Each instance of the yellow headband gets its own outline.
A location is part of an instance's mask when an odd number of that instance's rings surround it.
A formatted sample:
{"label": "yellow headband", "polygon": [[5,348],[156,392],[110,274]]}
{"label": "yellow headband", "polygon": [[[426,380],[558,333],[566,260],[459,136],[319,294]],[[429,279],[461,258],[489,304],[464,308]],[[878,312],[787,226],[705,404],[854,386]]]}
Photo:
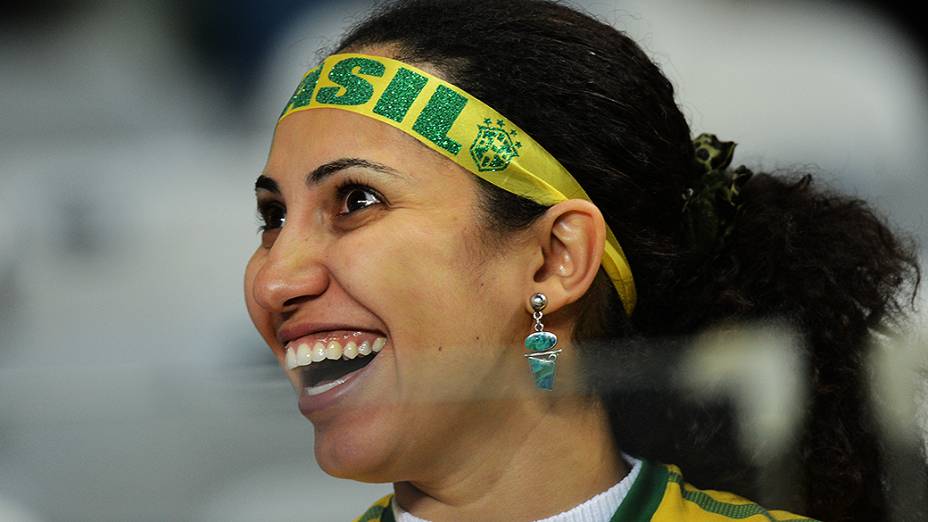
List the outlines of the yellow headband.
{"label": "yellow headband", "polygon": [[[506,191],[547,206],[569,199],[591,200],[581,186],[552,155],[514,124],[487,105],[457,87],[418,68],[389,58],[359,54],[335,54],[325,59],[323,63],[307,72],[283,111],[280,120],[296,112],[320,108],[335,108],[360,114],[385,123],[404,132],[479,177]],[[636,291],[629,264],[615,236],[607,224],[605,249],[602,264],[618,292],[628,315],[632,313],[636,300]]]}

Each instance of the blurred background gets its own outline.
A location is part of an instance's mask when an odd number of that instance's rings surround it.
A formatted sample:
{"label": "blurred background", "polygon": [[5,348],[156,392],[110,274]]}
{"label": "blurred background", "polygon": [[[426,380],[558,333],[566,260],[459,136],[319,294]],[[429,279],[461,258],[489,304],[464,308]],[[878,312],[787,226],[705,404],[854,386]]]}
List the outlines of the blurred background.
{"label": "blurred background", "polygon": [[[258,241],[252,185],[264,162],[276,117],[305,69],[371,6],[369,1],[147,0],[21,0],[5,3],[0,18],[0,506],[0,521],[196,520],[200,521],[349,520],[390,488],[329,479],[313,463],[311,425],[298,413],[295,396],[245,314],[241,288],[243,266]],[[740,143],[734,162],[768,170],[796,166],[811,168],[828,184],[866,198],[921,243],[923,260],[928,252],[928,67],[907,13],[875,9],[864,3],[814,2],[589,0],[574,2],[631,34],[671,78],[694,133],[707,131]]]}

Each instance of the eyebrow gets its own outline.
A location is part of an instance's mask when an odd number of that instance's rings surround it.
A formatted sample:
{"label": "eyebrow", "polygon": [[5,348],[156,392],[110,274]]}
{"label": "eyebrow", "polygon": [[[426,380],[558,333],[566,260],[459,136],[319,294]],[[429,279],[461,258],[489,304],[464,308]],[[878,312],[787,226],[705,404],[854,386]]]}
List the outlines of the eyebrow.
{"label": "eyebrow", "polygon": [[263,175],[259,175],[255,183],[255,190],[256,192],[263,189],[272,192],[276,194],[280,193],[279,187],[276,181],[269,177],[262,174]]}
{"label": "eyebrow", "polygon": [[393,176],[399,175],[398,172],[390,167],[359,158],[340,158],[340,159],[320,165],[309,174],[306,179],[306,185],[318,184],[326,178],[342,170],[358,167],[376,171],[385,174]]}
{"label": "eyebrow", "polygon": [[[387,175],[396,176],[400,174],[394,169],[387,166],[359,158],[341,158],[336,160],[320,165],[307,175],[305,183],[308,185],[314,185],[319,183],[338,172],[350,168],[363,168],[373,170]],[[263,174],[259,175],[255,183],[255,191],[262,190],[266,190],[278,194],[280,193],[279,184],[273,179]]]}

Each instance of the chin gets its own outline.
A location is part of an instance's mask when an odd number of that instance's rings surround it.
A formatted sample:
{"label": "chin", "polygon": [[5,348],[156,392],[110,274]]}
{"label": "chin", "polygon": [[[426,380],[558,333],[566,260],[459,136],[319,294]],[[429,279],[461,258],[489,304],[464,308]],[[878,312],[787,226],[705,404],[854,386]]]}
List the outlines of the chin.
{"label": "chin", "polygon": [[395,449],[391,447],[383,430],[374,429],[373,424],[369,422],[363,427],[354,421],[338,428],[332,425],[324,426],[315,426],[314,452],[316,461],[322,470],[333,477],[371,483],[395,482],[396,478],[391,471],[390,463]]}

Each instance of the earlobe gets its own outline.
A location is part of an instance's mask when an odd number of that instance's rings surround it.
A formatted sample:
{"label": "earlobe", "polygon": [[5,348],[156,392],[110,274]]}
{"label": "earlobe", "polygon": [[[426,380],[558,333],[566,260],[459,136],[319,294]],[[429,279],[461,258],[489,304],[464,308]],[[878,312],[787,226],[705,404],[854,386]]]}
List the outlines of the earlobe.
{"label": "earlobe", "polygon": [[599,270],[605,242],[605,224],[601,213],[597,207],[589,202],[581,200],[567,200],[551,207],[539,225],[539,238],[542,244],[543,263],[534,274],[534,285],[537,290],[546,294],[549,301],[549,312],[578,300],[587,292]]}

